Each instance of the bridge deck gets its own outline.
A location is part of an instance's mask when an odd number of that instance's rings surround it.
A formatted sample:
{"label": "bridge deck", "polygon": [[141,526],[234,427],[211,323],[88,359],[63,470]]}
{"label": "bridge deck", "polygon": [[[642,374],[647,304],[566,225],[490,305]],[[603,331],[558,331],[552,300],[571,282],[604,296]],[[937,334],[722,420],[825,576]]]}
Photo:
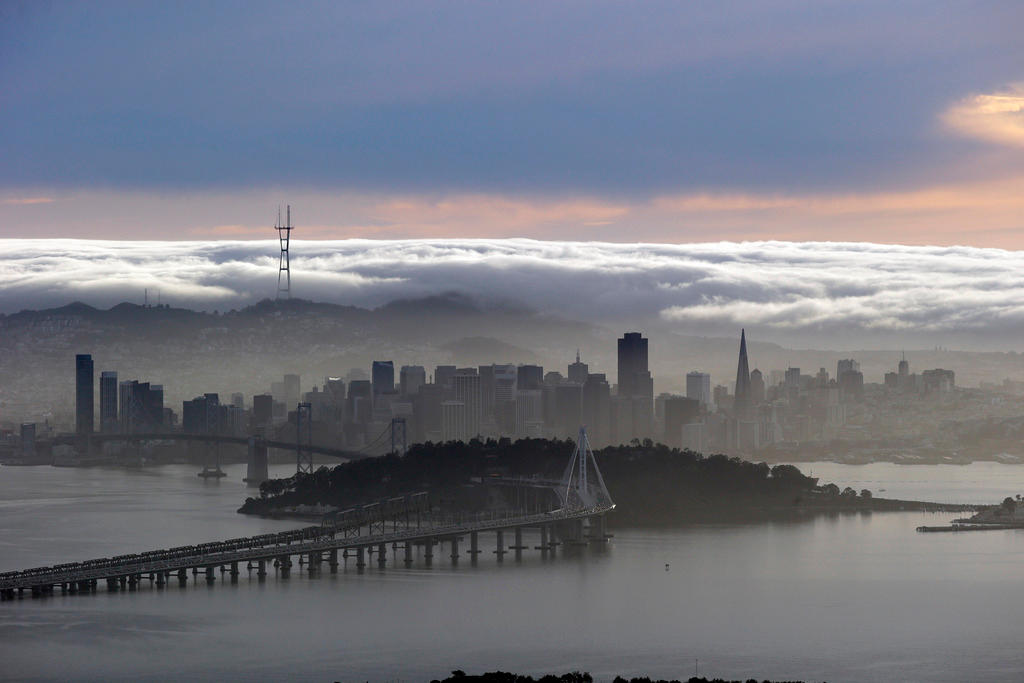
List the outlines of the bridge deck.
{"label": "bridge deck", "polygon": [[540,513],[505,516],[481,515],[469,520],[457,517],[439,520],[426,527],[402,529],[366,535],[351,535],[361,532],[362,526],[355,528],[320,529],[319,533],[309,531],[318,527],[308,527],[295,532],[316,533],[311,539],[301,538],[294,543],[266,543],[259,540],[266,537],[254,537],[230,541],[231,546],[244,545],[248,540],[252,546],[247,548],[220,546],[193,553],[179,554],[169,550],[147,553],[147,557],[110,564],[106,559],[82,562],[66,568],[45,567],[0,575],[0,590],[22,589],[143,574],[177,571],[183,569],[212,567],[239,562],[266,560],[292,555],[377,545],[383,543],[404,543],[449,538],[473,533],[520,527],[539,526],[600,515],[613,509],[614,505],[587,508],[562,509]]}

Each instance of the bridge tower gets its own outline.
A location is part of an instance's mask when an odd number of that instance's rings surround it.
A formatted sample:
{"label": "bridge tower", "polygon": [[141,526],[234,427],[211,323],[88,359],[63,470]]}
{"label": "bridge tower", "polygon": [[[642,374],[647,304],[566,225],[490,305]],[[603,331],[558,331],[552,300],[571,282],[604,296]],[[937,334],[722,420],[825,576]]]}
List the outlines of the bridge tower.
{"label": "bridge tower", "polygon": [[[290,205],[287,206],[287,223],[282,226],[280,211],[279,207],[278,219],[275,228],[279,233],[280,251],[278,284],[276,298],[279,299],[283,298],[290,299],[290,269],[289,250],[290,232],[293,228],[290,221]],[[282,275],[284,278],[284,286],[282,286]]]}
{"label": "bridge tower", "polygon": [[581,426],[573,453],[562,477],[559,494],[565,508],[592,508],[600,506],[614,506],[598,466],[586,433],[585,427]]}
{"label": "bridge tower", "polygon": [[312,417],[311,404],[307,402],[300,402],[297,407],[296,416],[296,434],[297,474],[313,474],[314,468],[313,453],[311,449],[312,443]]}
{"label": "bridge tower", "polygon": [[407,423],[405,417],[396,417],[391,419],[391,452],[396,453],[401,456],[405,455],[407,448],[407,433],[406,429]]}

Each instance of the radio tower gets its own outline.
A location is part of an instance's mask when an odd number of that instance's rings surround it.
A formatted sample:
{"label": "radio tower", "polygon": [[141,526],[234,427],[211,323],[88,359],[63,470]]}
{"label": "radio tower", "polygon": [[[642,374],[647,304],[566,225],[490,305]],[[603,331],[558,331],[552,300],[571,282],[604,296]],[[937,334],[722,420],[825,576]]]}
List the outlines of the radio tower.
{"label": "radio tower", "polygon": [[[293,228],[290,222],[290,204],[287,207],[287,225],[282,225],[281,220],[280,207],[278,213],[278,219],[275,228],[279,233],[280,248],[279,273],[276,299],[285,298],[290,299],[290,279],[289,256],[289,246],[290,232]],[[285,283],[282,288],[282,274],[285,279]]]}

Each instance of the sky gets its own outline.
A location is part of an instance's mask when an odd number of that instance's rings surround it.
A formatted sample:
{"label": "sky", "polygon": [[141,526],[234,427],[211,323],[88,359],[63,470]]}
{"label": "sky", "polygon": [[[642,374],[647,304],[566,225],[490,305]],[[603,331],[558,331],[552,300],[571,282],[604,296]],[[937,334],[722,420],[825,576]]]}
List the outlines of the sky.
{"label": "sky", "polygon": [[295,221],[307,239],[480,237],[685,243],[726,240],[859,241],[1022,248],[1024,236],[1024,5],[1018,2],[852,2],[776,0],[752,2],[412,2],[15,2],[3,2],[0,18],[0,235],[105,239],[177,239],[266,238],[280,203],[293,204]]}
{"label": "sky", "polygon": [[642,2],[23,2],[7,0],[0,9],[0,313],[74,297],[96,304],[136,299],[151,284],[184,306],[224,307],[273,295],[276,276],[275,222],[279,206],[292,205],[295,270],[309,298],[369,305],[389,297],[458,290],[490,299],[521,299],[540,311],[566,306],[579,317],[641,316],[692,330],[752,324],[780,337],[830,329],[836,339],[914,329],[920,337],[992,330],[1011,340],[1024,329],[1012,300],[1024,234],[1024,6],[1019,2],[874,1]]}

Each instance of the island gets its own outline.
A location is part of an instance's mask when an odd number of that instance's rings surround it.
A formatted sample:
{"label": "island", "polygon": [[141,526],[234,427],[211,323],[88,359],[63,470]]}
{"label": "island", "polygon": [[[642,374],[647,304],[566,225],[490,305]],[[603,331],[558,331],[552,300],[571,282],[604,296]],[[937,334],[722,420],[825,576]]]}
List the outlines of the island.
{"label": "island", "polygon": [[[792,465],[768,465],[720,455],[704,455],[647,441],[596,450],[595,457],[610,494],[617,506],[612,521],[617,526],[667,526],[691,523],[795,518],[824,513],[895,511],[965,512],[976,506],[876,498],[868,490],[857,491],[830,483],[822,485]],[[359,460],[262,483],[259,496],[248,498],[238,512],[268,516],[317,517],[326,513],[412,492],[427,491],[434,507],[458,512],[516,507],[515,490],[503,484],[516,478],[560,479],[575,446],[572,440],[545,439],[485,440],[415,444],[402,456],[395,454]],[[527,502],[537,507],[557,504],[553,498],[547,501],[534,499]]]}

